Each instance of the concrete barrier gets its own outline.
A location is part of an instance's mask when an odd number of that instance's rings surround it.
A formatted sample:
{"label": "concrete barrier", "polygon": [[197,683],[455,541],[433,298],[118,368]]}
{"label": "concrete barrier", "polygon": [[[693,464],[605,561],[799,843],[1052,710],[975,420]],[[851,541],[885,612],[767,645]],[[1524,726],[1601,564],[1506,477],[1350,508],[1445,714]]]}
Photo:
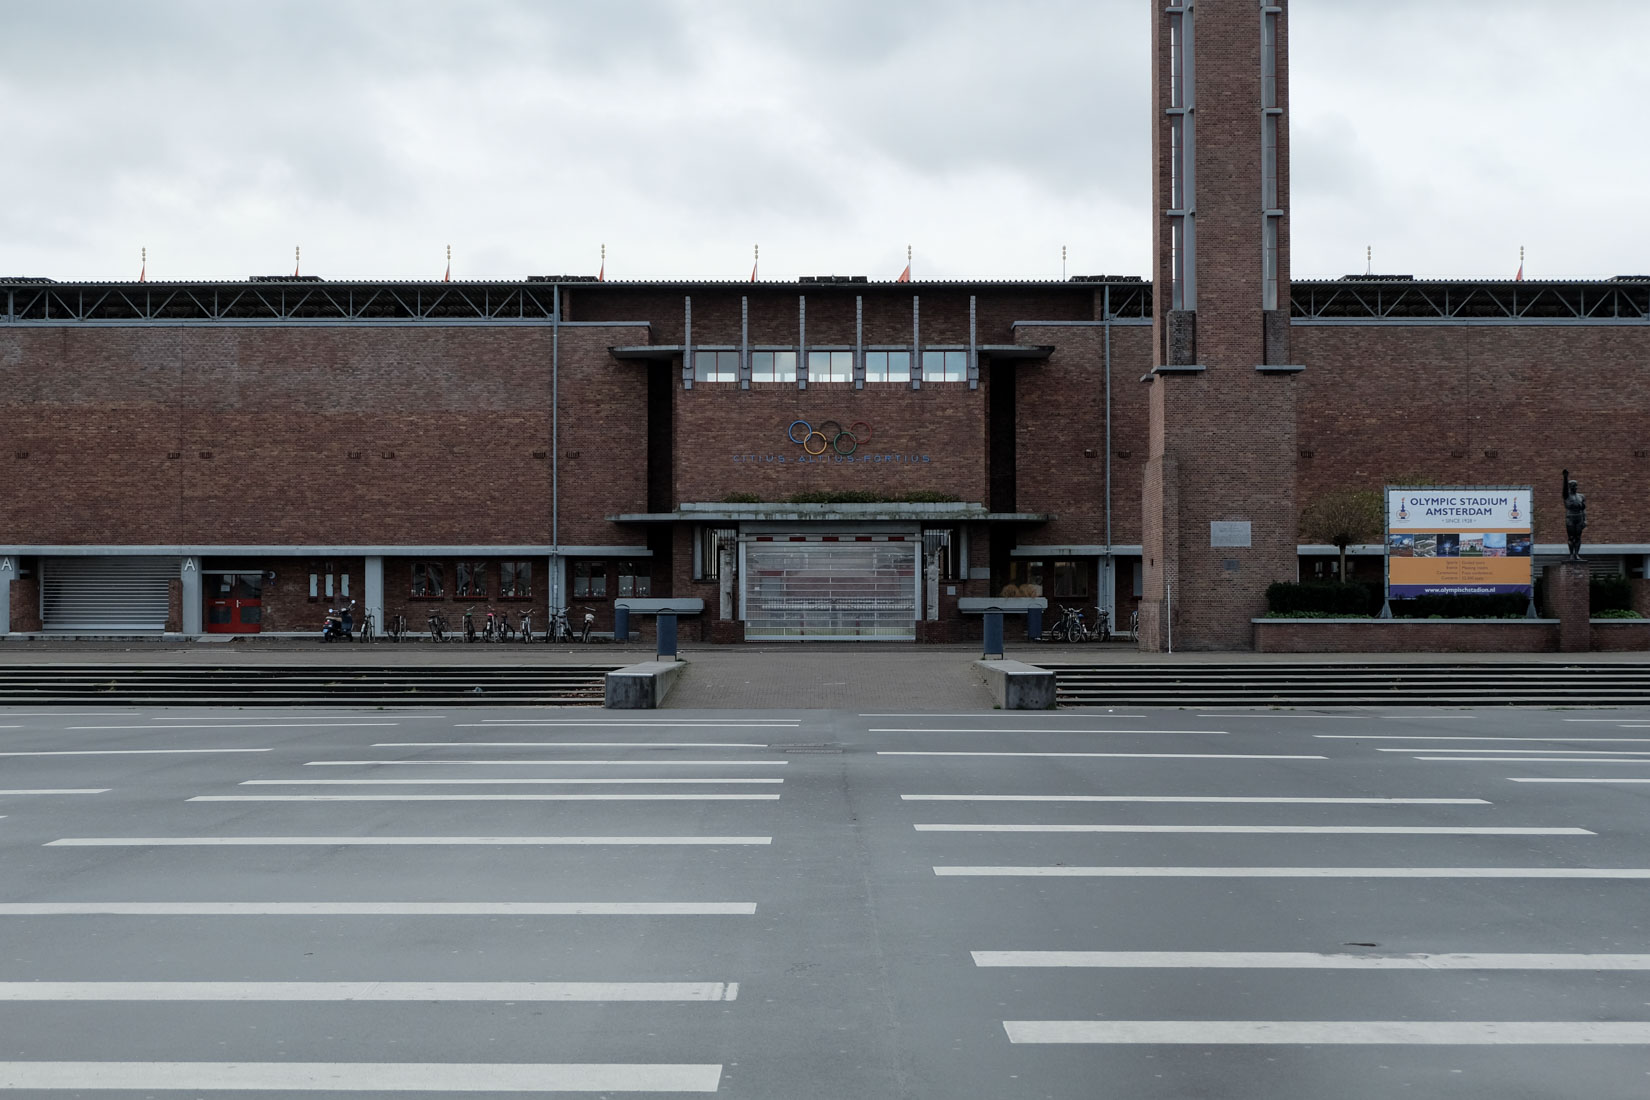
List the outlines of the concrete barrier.
{"label": "concrete barrier", "polygon": [[607,673],[605,677],[604,705],[605,709],[653,709],[661,704],[686,666],[680,661],[651,661],[624,667]]}
{"label": "concrete barrier", "polygon": [[994,701],[999,708],[1005,710],[1044,710],[1054,707],[1056,696],[1055,674],[1051,671],[1017,661],[1007,660],[981,660],[975,662],[976,668],[984,673]]}

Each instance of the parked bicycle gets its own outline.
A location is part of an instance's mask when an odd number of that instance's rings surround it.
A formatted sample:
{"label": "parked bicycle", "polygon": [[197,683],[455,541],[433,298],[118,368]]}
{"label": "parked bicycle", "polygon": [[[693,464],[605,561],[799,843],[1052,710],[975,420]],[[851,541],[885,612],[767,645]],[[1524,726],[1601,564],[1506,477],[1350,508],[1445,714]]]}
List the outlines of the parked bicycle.
{"label": "parked bicycle", "polygon": [[568,619],[569,608],[565,606],[554,609],[550,614],[550,619],[545,636],[547,642],[552,644],[571,640],[572,635]]}
{"label": "parked bicycle", "polygon": [[510,622],[510,612],[506,609],[499,613],[497,625],[496,642],[508,642],[513,632],[513,628]]}
{"label": "parked bicycle", "polygon": [[522,612],[519,621],[519,631],[522,643],[531,644],[534,640],[533,630],[531,622],[532,612],[530,608]]}
{"label": "parked bicycle", "polygon": [[445,615],[441,611],[433,610],[427,614],[427,624],[432,641],[439,643],[446,641],[449,629]]}
{"label": "parked bicycle", "polygon": [[474,604],[463,611],[462,626],[462,634],[466,643],[474,643],[478,637],[474,619]]}
{"label": "parked bicycle", "polygon": [[1061,608],[1061,617],[1050,631],[1051,640],[1072,643],[1092,641],[1107,641],[1111,636],[1109,613],[1102,607],[1095,606],[1096,616],[1092,626],[1085,622],[1081,611],[1074,607]]}
{"label": "parked bicycle", "polygon": [[391,642],[399,643],[404,639],[406,632],[406,617],[402,614],[386,616],[385,635]]}
{"label": "parked bicycle", "polygon": [[369,643],[375,640],[376,627],[373,609],[369,608],[365,610],[359,629],[357,640],[362,643]]}
{"label": "parked bicycle", "polygon": [[580,608],[584,613],[582,620],[579,636],[580,643],[589,643],[591,632],[594,625],[596,616],[594,610],[588,607]]}

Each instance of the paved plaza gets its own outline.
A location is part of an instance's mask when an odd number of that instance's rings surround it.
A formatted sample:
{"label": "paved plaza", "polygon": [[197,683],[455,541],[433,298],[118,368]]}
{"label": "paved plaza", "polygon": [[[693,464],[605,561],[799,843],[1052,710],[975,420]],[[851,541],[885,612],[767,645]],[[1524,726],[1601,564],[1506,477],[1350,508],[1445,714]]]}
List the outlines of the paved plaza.
{"label": "paved plaza", "polygon": [[627,712],[562,709],[85,708],[0,712],[0,1089],[31,1096],[676,1094],[689,1091],[738,1098],[1001,1098],[1642,1097],[1650,1088],[1650,936],[1643,917],[1650,880],[1650,712],[1640,710],[1146,711],[989,712],[972,706]]}

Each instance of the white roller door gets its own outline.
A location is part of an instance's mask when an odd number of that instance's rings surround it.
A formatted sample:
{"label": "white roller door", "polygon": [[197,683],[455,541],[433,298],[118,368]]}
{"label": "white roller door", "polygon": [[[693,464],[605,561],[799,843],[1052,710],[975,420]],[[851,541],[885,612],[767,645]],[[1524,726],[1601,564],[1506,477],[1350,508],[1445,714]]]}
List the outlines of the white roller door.
{"label": "white roller door", "polygon": [[179,577],[180,558],[90,556],[44,559],[41,572],[42,624],[47,631],[164,631],[168,617],[170,581]]}
{"label": "white roller door", "polygon": [[920,540],[835,538],[794,540],[780,536],[742,540],[742,596],[747,640],[914,640],[917,613],[916,584]]}

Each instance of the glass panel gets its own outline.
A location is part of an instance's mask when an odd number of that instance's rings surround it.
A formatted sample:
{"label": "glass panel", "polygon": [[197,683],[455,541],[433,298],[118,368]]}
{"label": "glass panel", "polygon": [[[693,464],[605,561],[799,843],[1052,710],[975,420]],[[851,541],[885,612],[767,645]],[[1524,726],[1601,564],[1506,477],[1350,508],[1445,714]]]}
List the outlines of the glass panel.
{"label": "glass panel", "polygon": [[887,353],[887,381],[894,382],[910,382],[910,353],[906,351],[891,351]]}
{"label": "glass panel", "polygon": [[1054,562],[1054,595],[1060,597],[1086,597],[1089,591],[1088,572],[1085,562],[1078,560],[1062,560]]}
{"label": "glass panel", "polygon": [[736,528],[701,528],[701,577],[706,580],[716,580],[720,578],[720,550],[729,549],[736,547],[737,535]]}
{"label": "glass panel", "polygon": [[911,639],[915,633],[915,587],[918,544],[909,542],[851,543],[746,543],[746,572],[742,582],[746,605],[746,638],[753,639],[849,638]]}
{"label": "glass panel", "polygon": [[250,625],[261,624],[262,618],[262,606],[247,606],[243,605],[240,609],[240,620],[243,625]]}
{"label": "glass panel", "polygon": [[694,358],[696,380],[702,382],[737,382],[738,351],[720,351],[696,350]]}
{"label": "glass panel", "polygon": [[225,605],[209,606],[207,613],[207,622],[211,625],[226,625],[231,622],[232,614],[232,607]]}

